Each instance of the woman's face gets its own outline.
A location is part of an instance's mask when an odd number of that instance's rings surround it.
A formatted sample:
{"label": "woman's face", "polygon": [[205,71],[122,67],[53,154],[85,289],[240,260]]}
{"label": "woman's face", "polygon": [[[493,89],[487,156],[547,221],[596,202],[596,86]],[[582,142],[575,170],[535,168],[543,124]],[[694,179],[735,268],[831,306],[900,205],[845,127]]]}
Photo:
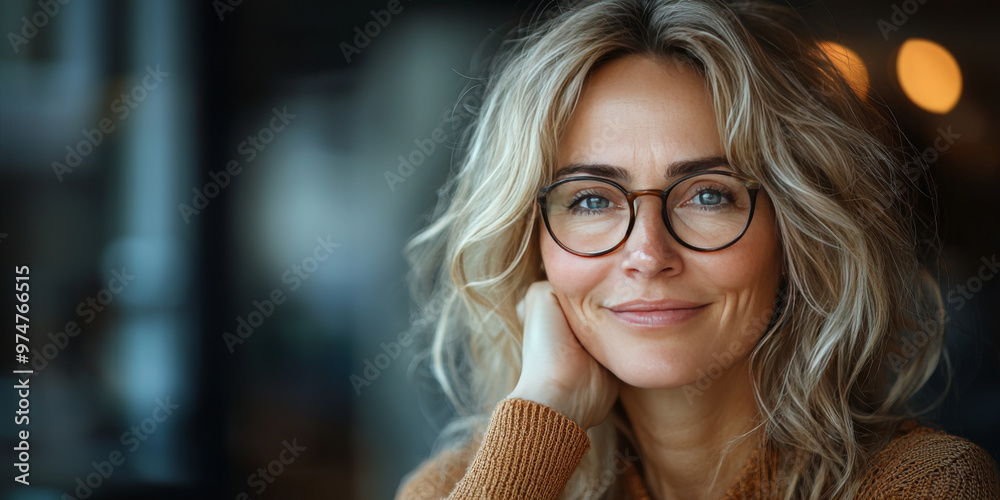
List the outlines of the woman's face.
{"label": "woman's face", "polygon": [[[729,248],[703,253],[683,247],[669,234],[661,215],[661,201],[652,195],[639,197],[635,225],[627,241],[616,250],[600,257],[580,257],[561,249],[542,226],[540,230],[541,253],[546,273],[570,325],[584,347],[603,365],[627,384],[643,388],[678,387],[705,378],[713,379],[745,356],[769,320],[779,284],[781,255],[772,205],[761,192],[751,224],[743,237]],[[712,106],[704,81],[694,70],[676,61],[658,61],[642,56],[625,56],[602,65],[589,78],[559,146],[557,171],[569,165],[605,165],[623,169],[629,177],[614,179],[628,190],[665,189],[680,176],[674,171],[679,162],[724,156]],[[634,301],[646,301],[643,306],[654,311],[635,311]],[[576,173],[558,178],[591,174]]]}

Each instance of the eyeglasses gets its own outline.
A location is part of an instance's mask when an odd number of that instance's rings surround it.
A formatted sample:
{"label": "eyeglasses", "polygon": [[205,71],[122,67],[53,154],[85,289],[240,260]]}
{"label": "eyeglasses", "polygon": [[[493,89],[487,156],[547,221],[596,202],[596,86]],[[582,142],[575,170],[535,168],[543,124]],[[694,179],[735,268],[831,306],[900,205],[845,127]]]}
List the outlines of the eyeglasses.
{"label": "eyeglasses", "polygon": [[628,191],[616,182],[604,178],[585,176],[563,179],[541,189],[537,198],[547,230],[560,247],[578,256],[595,257],[610,253],[624,244],[634,227],[638,196],[658,196],[662,202],[662,218],[670,234],[682,245],[696,251],[713,251],[723,249],[735,243],[745,234],[754,213],[757,193],[762,185],[757,181],[727,171],[705,171],[683,176],[664,190],[646,190]]}

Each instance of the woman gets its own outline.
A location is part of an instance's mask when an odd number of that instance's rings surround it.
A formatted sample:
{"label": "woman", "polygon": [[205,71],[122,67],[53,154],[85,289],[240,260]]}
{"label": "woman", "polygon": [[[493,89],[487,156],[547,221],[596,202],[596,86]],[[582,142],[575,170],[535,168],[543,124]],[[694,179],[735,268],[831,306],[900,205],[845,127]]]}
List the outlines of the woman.
{"label": "woman", "polygon": [[568,5],[515,41],[487,79],[480,117],[468,134],[459,169],[433,223],[410,243],[417,295],[434,302],[436,327],[431,350],[434,373],[462,417],[454,427],[468,431],[403,481],[397,498],[922,498],[998,498],[996,468],[988,454],[969,442],[916,424],[908,401],[935,370],[942,352],[943,314],[939,291],[921,270],[915,243],[921,239],[914,187],[888,138],[892,130],[847,84],[787,10],[767,5],[693,1],[610,0]]}

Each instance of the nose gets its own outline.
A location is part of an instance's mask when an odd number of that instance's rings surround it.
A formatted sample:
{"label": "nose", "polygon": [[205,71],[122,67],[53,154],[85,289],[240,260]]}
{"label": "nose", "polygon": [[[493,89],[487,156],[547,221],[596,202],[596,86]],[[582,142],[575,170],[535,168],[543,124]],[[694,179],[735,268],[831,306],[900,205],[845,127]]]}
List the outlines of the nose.
{"label": "nose", "polygon": [[628,274],[635,274],[650,277],[663,273],[671,275],[678,273],[682,268],[680,253],[681,245],[675,240],[666,227],[662,213],[662,201],[653,193],[641,193],[634,199],[635,220],[632,230],[624,246],[623,270]]}

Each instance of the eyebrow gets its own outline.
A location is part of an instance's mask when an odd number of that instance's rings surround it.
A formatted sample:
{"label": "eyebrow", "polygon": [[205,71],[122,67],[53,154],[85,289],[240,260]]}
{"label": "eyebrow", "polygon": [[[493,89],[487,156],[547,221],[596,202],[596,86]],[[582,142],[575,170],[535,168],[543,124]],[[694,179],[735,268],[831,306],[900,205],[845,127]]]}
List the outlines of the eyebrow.
{"label": "eyebrow", "polygon": [[[556,179],[576,174],[584,174],[604,177],[625,182],[631,182],[632,178],[630,173],[622,167],[605,164],[572,163],[558,170],[555,175]],[[674,162],[668,165],[665,177],[682,176],[718,167],[732,168],[728,159],[722,156],[712,156]]]}

